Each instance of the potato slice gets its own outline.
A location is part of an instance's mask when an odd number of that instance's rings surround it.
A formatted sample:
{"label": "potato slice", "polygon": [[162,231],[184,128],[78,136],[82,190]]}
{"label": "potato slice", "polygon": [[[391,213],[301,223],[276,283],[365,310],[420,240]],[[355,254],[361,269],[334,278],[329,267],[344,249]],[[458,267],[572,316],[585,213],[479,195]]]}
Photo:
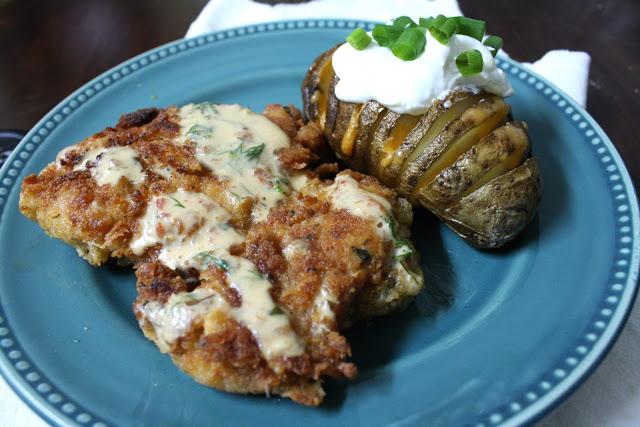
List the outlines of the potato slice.
{"label": "potato slice", "polygon": [[459,117],[451,122],[431,141],[426,141],[424,145],[419,145],[410,156],[403,168],[396,184],[396,190],[401,195],[408,196],[412,202],[416,194],[412,194],[415,188],[431,181],[445,168],[453,163],[462,153],[466,151],[480,139],[488,134],[504,121],[509,111],[509,105],[497,96],[490,96],[479,101],[472,107],[468,109]]}
{"label": "potato slice", "polygon": [[418,146],[425,146],[443,130],[445,126],[479,101],[489,95],[485,93],[475,94],[465,91],[453,91],[442,100],[436,100],[426,113],[420,117],[420,121],[408,135],[402,141],[390,140],[383,147],[379,162],[379,179],[384,183],[393,187],[405,161]]}
{"label": "potato slice", "polygon": [[542,192],[538,165],[535,159],[529,158],[520,166],[492,180],[472,193],[456,202],[438,215],[458,234],[480,248],[492,248],[497,247],[514,238],[534,217]]}
{"label": "potato slice", "polygon": [[303,114],[307,120],[315,121],[323,130],[325,124],[329,89],[334,75],[331,58],[337,46],[319,56],[314,62],[309,69],[302,84]]}
{"label": "potato slice", "polygon": [[476,190],[495,178],[508,172],[521,164],[530,151],[530,143],[524,123],[508,123],[496,129],[459,157],[454,164],[444,169],[433,181],[417,189],[417,201],[422,205],[432,210],[443,210],[454,202]]}
{"label": "potato slice", "polygon": [[335,87],[339,79],[334,73],[329,88],[327,102],[325,123],[323,129],[323,133],[329,144],[334,150],[336,149],[333,139],[333,133],[337,120],[341,102],[335,94]]}
{"label": "potato slice", "polygon": [[388,112],[377,131],[372,137],[370,142],[367,169],[368,173],[378,177],[381,177],[381,160],[386,151],[394,149],[388,147],[398,147],[405,140],[407,136],[416,126],[422,117],[418,115],[400,114],[393,112]]}
{"label": "potato slice", "polygon": [[383,118],[388,110],[381,104],[375,101],[370,101],[365,104],[360,113],[353,150],[353,155],[347,162],[351,168],[361,171],[365,171],[365,164],[371,136],[378,128]]}
{"label": "potato slice", "polygon": [[347,128],[344,132],[340,145],[340,153],[345,159],[349,159],[353,156],[355,143],[358,132],[359,120],[361,114],[365,106],[364,104],[358,104],[353,110],[353,112],[349,120]]}
{"label": "potato slice", "polygon": [[[352,121],[353,116],[359,108],[360,104],[338,101],[336,117],[333,129],[330,135],[327,139],[336,154],[341,158],[348,157],[342,151],[342,141]],[[357,124],[357,121],[353,122]]]}

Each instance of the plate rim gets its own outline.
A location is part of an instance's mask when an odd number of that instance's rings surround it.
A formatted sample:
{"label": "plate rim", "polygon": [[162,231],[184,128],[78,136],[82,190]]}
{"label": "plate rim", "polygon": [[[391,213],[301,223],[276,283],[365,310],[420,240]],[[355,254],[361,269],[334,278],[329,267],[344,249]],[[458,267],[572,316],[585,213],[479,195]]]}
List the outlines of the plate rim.
{"label": "plate rim", "polygon": [[[545,391],[536,393],[529,403],[508,402],[486,413],[477,420],[477,424],[514,426],[538,420],[562,402],[592,374],[614,345],[630,314],[638,291],[638,273],[640,266],[640,216],[635,188],[623,160],[608,136],[588,112],[557,86],[515,60],[498,56],[497,65],[513,78],[518,78],[548,98],[568,120],[576,122],[587,138],[592,138],[592,144],[606,147],[604,153],[615,168],[610,173],[605,170],[611,182],[616,182],[626,196],[624,216],[628,216],[631,234],[622,238],[628,238],[628,266],[618,271],[624,272],[624,279],[616,277],[616,281],[624,284],[615,294],[615,302],[606,301],[610,312],[599,334],[589,333],[584,337],[591,344],[571,368],[570,372],[557,368],[553,371],[558,380],[551,385],[546,377],[531,386],[546,382],[549,388]],[[16,178],[27,163],[31,156],[47,139],[49,132],[69,117],[84,103],[120,79],[126,78],[138,71],[181,52],[222,41],[257,34],[303,30],[344,30],[360,27],[371,29],[376,22],[361,20],[327,18],[323,19],[302,19],[254,24],[217,31],[187,39],[181,38],[146,51],[123,62],[98,75],[67,96],[47,113],[27,134],[13,151],[0,170],[0,221],[6,209],[6,197],[16,190]],[[8,385],[35,413],[53,425],[85,425],[91,422],[94,427],[105,427],[105,423],[77,402],[58,391],[45,374],[35,367],[12,332],[0,299],[0,373]],[[33,383],[47,384],[49,391],[39,391]],[[38,379],[29,379],[30,373],[35,373]],[[64,411],[65,404],[69,408],[73,407],[73,411]],[[609,194],[614,195],[613,187],[609,186]],[[522,396],[518,396],[518,401],[528,401]],[[73,420],[68,414],[77,414]],[[10,353],[21,355],[12,358]]]}

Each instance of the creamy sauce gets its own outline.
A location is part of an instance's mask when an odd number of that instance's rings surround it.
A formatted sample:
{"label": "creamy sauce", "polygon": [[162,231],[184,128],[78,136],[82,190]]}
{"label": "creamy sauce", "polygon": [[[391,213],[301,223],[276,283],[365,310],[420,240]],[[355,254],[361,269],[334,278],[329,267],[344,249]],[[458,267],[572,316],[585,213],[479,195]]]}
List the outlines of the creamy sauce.
{"label": "creamy sauce", "polygon": [[[357,50],[346,42],[336,50],[332,57],[332,64],[336,74],[340,79],[335,88],[336,97],[342,101],[359,103],[376,100],[393,111],[402,114],[423,114],[436,98],[442,98],[453,89],[460,88],[475,91],[482,90],[503,97],[512,95],[513,90],[504,72],[496,67],[495,60],[490,50],[479,41],[471,37],[463,35],[454,35],[446,45],[439,43],[427,30],[425,51],[416,59],[411,61],[404,61],[394,56],[390,49],[378,45],[374,40],[363,50]],[[479,74],[465,77],[460,74],[455,63],[456,58],[461,52],[473,49],[478,50],[483,56],[483,70]]]}
{"label": "creamy sauce", "polygon": [[194,320],[204,317],[212,311],[225,305],[221,297],[209,289],[196,289],[191,292],[184,292],[173,294],[164,305],[157,301],[150,301],[140,307],[140,311],[153,327],[158,345],[162,352],[169,352],[173,343],[188,332]]}
{"label": "creamy sauce", "polygon": [[168,180],[172,178],[174,169],[170,166],[165,166],[155,165],[151,167],[151,171],[159,175]]}
{"label": "creamy sauce", "polygon": [[416,281],[403,264],[403,260],[415,251],[410,242],[396,237],[395,220],[392,214],[392,207],[388,200],[381,196],[361,188],[357,180],[346,174],[339,174],[328,190],[333,209],[343,209],[355,216],[376,221],[376,225],[379,235],[384,239],[393,241],[394,249],[391,260],[394,273]]}
{"label": "creamy sauce", "polygon": [[125,178],[134,185],[141,184],[145,178],[145,173],[139,161],[139,155],[133,148],[124,146],[116,146],[118,147],[98,148],[89,150],[84,154],[81,162],[74,167],[74,171],[79,170],[90,170],[93,178],[101,185],[114,185],[118,183],[121,178]]}
{"label": "creamy sauce", "polygon": [[179,111],[181,127],[180,136],[182,143],[195,145],[197,160],[219,177],[226,180],[228,189],[235,197],[242,198],[249,197],[255,199],[254,219],[264,219],[271,208],[290,191],[289,179],[285,171],[281,169],[276,154],[281,149],[289,146],[290,142],[288,136],[276,125],[265,117],[239,105],[218,105],[203,103],[184,106]]}
{"label": "creamy sauce", "polygon": [[[290,325],[287,315],[279,311],[269,292],[271,284],[267,278],[261,275],[250,260],[229,254],[229,248],[244,241],[245,237],[234,229],[229,223],[231,215],[217,203],[203,194],[179,190],[173,193],[153,197],[139,223],[139,235],[131,244],[131,250],[139,256],[148,248],[158,244],[162,244],[158,258],[160,262],[172,269],[185,270],[192,268],[202,271],[213,265],[223,270],[229,285],[237,290],[242,300],[240,307],[233,307],[218,297],[215,307],[209,301],[202,307],[164,306],[160,308],[153,306],[145,311],[154,314],[156,320],[149,319],[156,329],[157,335],[169,343],[186,333],[193,318],[212,308],[221,308],[250,330],[256,339],[263,355],[268,360],[277,357],[288,357],[303,353],[303,346]],[[179,301],[189,301],[186,295],[178,294]],[[171,316],[176,316],[176,320],[171,320]]]}
{"label": "creamy sauce", "polygon": [[[171,269],[204,271],[213,265],[224,273],[226,284],[236,290],[242,302],[236,308],[204,284],[193,291],[174,294],[165,304],[151,301],[138,309],[153,327],[161,350],[168,351],[178,338],[188,333],[194,321],[205,321],[212,313],[221,310],[249,329],[255,338],[263,356],[271,366],[273,358],[298,356],[304,352],[304,345],[291,326],[288,315],[276,305],[270,294],[271,282],[259,273],[251,260],[230,254],[231,248],[244,242],[245,237],[230,224],[231,214],[215,201],[204,194],[181,190],[152,197],[143,216],[139,218],[137,234],[129,246],[134,254],[143,255],[150,247],[157,247],[159,261]],[[254,219],[260,220],[287,195],[304,187],[309,179],[302,173],[285,174],[278,163],[276,152],[289,145],[289,139],[278,127],[262,116],[236,105],[199,104],[185,106],[180,111],[181,143],[194,145],[198,161],[215,175],[226,181],[228,190],[240,198],[250,197],[255,200]],[[332,185],[325,188],[335,209],[344,209],[357,216],[376,219],[375,227],[389,239],[393,239],[390,203],[382,197],[364,190],[349,174],[340,174]],[[314,300],[315,315],[325,329],[334,319],[332,305],[337,300],[323,284]],[[307,241],[299,239],[288,243],[282,252],[289,259],[306,254],[310,249]],[[151,168],[153,172],[171,177],[171,169]],[[277,370],[282,365],[274,363],[272,367]]]}
{"label": "creamy sauce", "polygon": [[357,181],[348,174],[339,174],[335,179],[333,184],[328,188],[328,192],[331,202],[333,208],[339,210],[343,209],[355,216],[367,219],[372,219],[378,221],[378,228],[387,238],[391,238],[392,232],[389,222],[391,214],[391,206],[388,200],[377,194],[362,189]]}
{"label": "creamy sauce", "polygon": [[[321,286],[320,290],[315,296],[313,305],[318,318],[321,322],[334,321],[335,315],[332,308],[332,304],[336,304],[338,302],[335,296],[331,292],[327,286],[323,283]],[[326,329],[324,323],[315,324],[313,331],[317,333]]]}

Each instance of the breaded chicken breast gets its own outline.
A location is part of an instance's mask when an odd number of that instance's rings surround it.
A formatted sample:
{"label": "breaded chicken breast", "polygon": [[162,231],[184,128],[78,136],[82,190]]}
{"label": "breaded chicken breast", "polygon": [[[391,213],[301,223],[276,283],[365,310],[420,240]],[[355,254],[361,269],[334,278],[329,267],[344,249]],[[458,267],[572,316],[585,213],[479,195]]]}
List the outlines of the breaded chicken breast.
{"label": "breaded chicken breast", "polygon": [[[414,249],[409,240],[410,205],[372,178],[350,171],[341,172],[332,180],[323,180],[310,170],[324,146],[315,125],[304,125],[296,109],[270,105],[263,117],[237,105],[218,105],[206,103],[174,108],[141,110],[122,117],[118,124],[62,151],[39,175],[32,175],[24,179],[19,209],[52,236],[73,245],[81,256],[96,266],[114,257],[134,264],[138,294],[133,310],[145,335],[173,359],[174,363],[198,382],[227,392],[283,395],[306,405],[317,405],[323,400],[322,377],[353,378],[358,371],[350,360],[351,350],[341,331],[357,319],[385,314],[405,307],[422,288],[423,280]],[[336,166],[324,165],[318,171],[332,171]]]}

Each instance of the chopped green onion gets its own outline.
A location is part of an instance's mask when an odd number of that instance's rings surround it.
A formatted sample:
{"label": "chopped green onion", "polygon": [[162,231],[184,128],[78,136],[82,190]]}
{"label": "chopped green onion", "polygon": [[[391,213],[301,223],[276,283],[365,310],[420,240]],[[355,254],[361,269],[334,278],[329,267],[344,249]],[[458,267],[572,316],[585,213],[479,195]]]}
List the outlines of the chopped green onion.
{"label": "chopped green onion", "polygon": [[458,28],[457,33],[475,38],[479,41],[481,41],[485,33],[486,25],[484,21],[473,19],[461,16],[454,18],[457,22]]}
{"label": "chopped green onion", "polygon": [[425,48],[426,41],[425,34],[420,30],[416,28],[407,28],[402,33],[392,47],[392,53],[397,57],[405,61],[410,61],[415,59],[422,54]]}
{"label": "chopped green onion", "polygon": [[431,23],[434,19],[433,17],[424,18],[420,17],[422,18],[419,18],[419,27],[421,27],[427,29]]}
{"label": "chopped green onion", "polygon": [[410,17],[406,16],[401,16],[393,20],[393,26],[397,28],[403,29],[416,27],[416,24]]}
{"label": "chopped green onion", "polygon": [[460,53],[456,58],[455,62],[458,69],[462,76],[470,76],[478,74],[482,72],[483,66],[483,60],[482,55],[479,51],[474,49]]}
{"label": "chopped green onion", "polygon": [[447,44],[451,36],[455,34],[457,30],[458,26],[456,18],[448,18],[442,15],[438,15],[429,25],[428,29],[432,36],[442,44]]}
{"label": "chopped green onion", "polygon": [[503,44],[503,40],[502,38],[497,36],[491,35],[486,38],[483,43],[485,46],[489,47],[491,51],[493,56],[495,57],[499,50],[502,48]]}
{"label": "chopped green onion", "polygon": [[390,25],[384,25],[380,24],[373,27],[372,34],[373,38],[380,46],[385,47],[391,47],[395,42],[401,34],[403,30],[401,28]]}
{"label": "chopped green onion", "polygon": [[347,37],[346,41],[353,47],[357,50],[362,50],[366,48],[371,42],[371,38],[363,28],[357,28]]}

